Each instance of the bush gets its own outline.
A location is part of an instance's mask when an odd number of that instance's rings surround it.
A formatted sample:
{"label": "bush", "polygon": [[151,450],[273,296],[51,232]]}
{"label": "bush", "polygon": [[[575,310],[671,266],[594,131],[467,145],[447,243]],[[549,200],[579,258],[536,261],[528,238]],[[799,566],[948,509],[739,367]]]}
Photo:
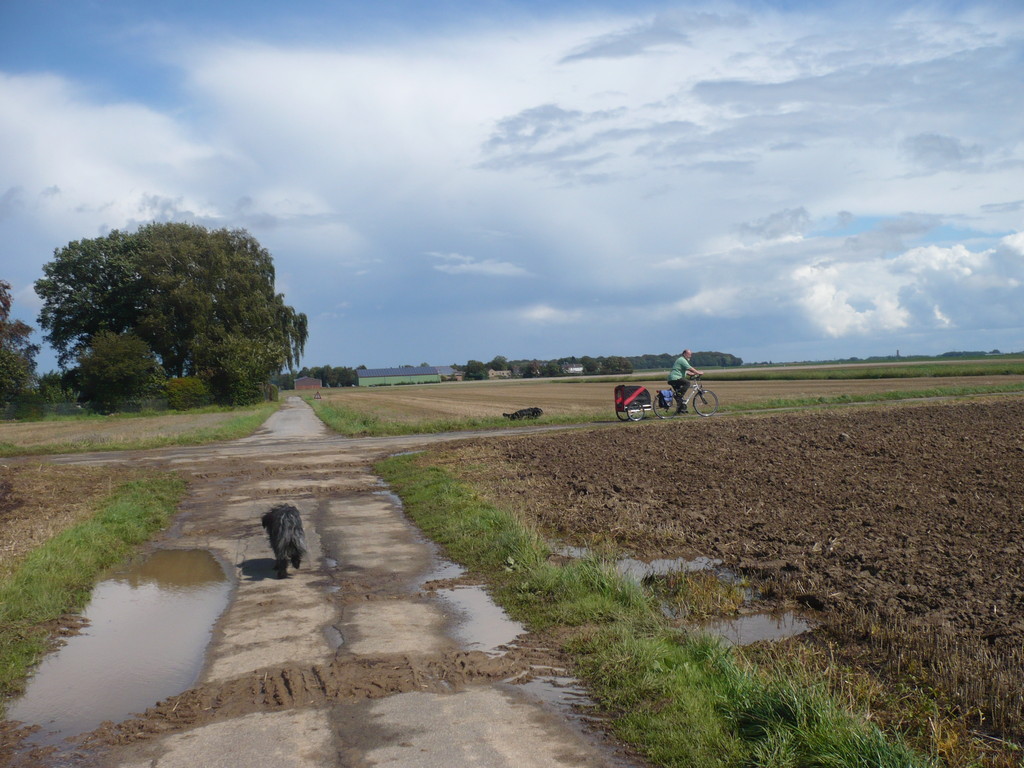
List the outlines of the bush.
{"label": "bush", "polygon": [[165,392],[169,408],[176,410],[187,410],[206,406],[212,402],[212,395],[208,386],[202,379],[195,377],[182,377],[168,380],[165,385]]}

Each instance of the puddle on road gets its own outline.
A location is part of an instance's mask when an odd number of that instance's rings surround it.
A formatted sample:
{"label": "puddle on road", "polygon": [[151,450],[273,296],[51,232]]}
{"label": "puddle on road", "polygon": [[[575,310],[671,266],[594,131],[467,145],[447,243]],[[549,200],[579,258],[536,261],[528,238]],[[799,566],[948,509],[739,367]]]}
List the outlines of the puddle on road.
{"label": "puddle on road", "polygon": [[231,584],[221,564],[206,550],[158,550],[142,561],[115,572],[96,586],[84,614],[89,624],[57,651],[47,656],[30,679],[25,694],[8,708],[7,719],[41,727],[26,740],[30,746],[56,745],[63,739],[93,730],[106,720],[120,721],[190,687],[198,678],[215,621],[227,605]]}
{"label": "puddle on road", "polygon": [[483,588],[478,586],[461,586],[451,589],[440,589],[434,593],[451,606],[457,617],[456,625],[452,634],[468,650],[478,650],[487,653],[498,653],[501,646],[509,644],[526,631],[523,625],[510,619],[501,608],[497,606]]}

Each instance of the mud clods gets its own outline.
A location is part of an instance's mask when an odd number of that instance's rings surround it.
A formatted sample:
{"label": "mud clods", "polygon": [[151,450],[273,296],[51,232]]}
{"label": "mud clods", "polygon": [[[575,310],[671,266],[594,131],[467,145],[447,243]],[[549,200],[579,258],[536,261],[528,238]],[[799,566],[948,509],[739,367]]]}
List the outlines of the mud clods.
{"label": "mud clods", "polygon": [[445,693],[461,690],[471,683],[504,680],[529,673],[538,658],[536,653],[519,647],[498,657],[479,651],[453,651],[439,656],[419,657],[406,654],[368,658],[337,658],[328,664],[255,671],[242,677],[217,685],[202,685],[167,699],[148,709],[143,716],[97,730],[92,737],[96,744],[122,744],[168,732],[253,713],[379,698],[414,691]]}

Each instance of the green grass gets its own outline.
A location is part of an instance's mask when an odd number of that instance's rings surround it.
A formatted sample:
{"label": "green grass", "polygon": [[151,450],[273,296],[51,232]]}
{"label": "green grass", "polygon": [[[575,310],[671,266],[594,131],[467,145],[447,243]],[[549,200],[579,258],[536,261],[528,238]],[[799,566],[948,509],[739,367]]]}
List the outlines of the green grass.
{"label": "green grass", "polygon": [[924,766],[929,762],[911,751],[903,742],[841,707],[810,675],[771,676],[715,640],[674,630],[662,617],[655,599],[643,587],[617,574],[609,561],[597,555],[558,566],[548,562],[549,549],[542,538],[511,514],[487,504],[468,487],[414,454],[381,461],[375,468],[401,497],[408,513],[427,534],[444,547],[448,555],[491,584],[495,598],[516,618],[535,630],[558,627],[580,675],[599,704],[611,714],[616,732],[658,765],[712,768],[870,767],[877,768]]}
{"label": "green grass", "polygon": [[[196,428],[179,434],[167,435],[146,434],[145,430],[140,430],[140,437],[113,441],[101,438],[88,438],[37,445],[21,446],[11,442],[0,442],[0,457],[42,455],[97,451],[142,450],[171,446],[199,445],[236,439],[250,435],[275,411],[280,407],[279,403],[266,403],[256,406],[240,408],[210,407],[182,413],[180,417],[184,419],[194,415],[208,413],[231,413],[235,415],[215,426]],[[106,424],[114,420],[123,420],[127,421],[145,416],[159,416],[174,420],[175,416],[164,413],[120,414],[108,416],[64,416],[50,417],[35,423],[50,423],[57,422],[80,423],[94,421]]]}
{"label": "green grass", "polygon": [[133,549],[167,524],[185,490],[184,481],[169,475],[157,475],[125,483],[111,494],[92,518],[59,534],[31,552],[9,578],[0,583],[0,698],[4,698],[21,690],[27,673],[48,649],[50,625],[66,613],[80,611],[87,602],[96,580],[103,570],[123,560]]}
{"label": "green grass", "polygon": [[541,420],[519,421],[513,422],[503,417],[427,419],[408,422],[389,420],[361,410],[324,401],[308,400],[320,419],[335,432],[352,437],[381,436],[392,436],[414,434],[430,434],[459,431],[466,431],[535,426],[540,425],[567,425],[607,419],[607,411],[567,415],[544,415]]}

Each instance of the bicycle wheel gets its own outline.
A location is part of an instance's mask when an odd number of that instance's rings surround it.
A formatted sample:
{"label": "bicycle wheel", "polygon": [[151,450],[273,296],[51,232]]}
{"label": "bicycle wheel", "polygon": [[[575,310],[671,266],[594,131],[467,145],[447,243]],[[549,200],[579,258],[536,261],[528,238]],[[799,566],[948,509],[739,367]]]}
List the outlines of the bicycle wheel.
{"label": "bicycle wheel", "polygon": [[694,394],[691,403],[693,410],[699,415],[705,417],[710,416],[717,412],[718,408],[718,399],[716,394],[709,390],[700,390]]}
{"label": "bicycle wheel", "polygon": [[621,421],[627,420],[628,416],[627,411],[618,411],[617,409],[616,414],[617,418]]}
{"label": "bicycle wheel", "polygon": [[658,418],[665,419],[673,418],[677,415],[676,410],[678,403],[674,396],[663,405],[660,394],[656,394],[653,400],[653,409],[654,413]]}
{"label": "bicycle wheel", "polygon": [[627,410],[626,412],[627,416],[630,421],[641,421],[644,417],[644,409],[640,406],[634,406],[627,406]]}

